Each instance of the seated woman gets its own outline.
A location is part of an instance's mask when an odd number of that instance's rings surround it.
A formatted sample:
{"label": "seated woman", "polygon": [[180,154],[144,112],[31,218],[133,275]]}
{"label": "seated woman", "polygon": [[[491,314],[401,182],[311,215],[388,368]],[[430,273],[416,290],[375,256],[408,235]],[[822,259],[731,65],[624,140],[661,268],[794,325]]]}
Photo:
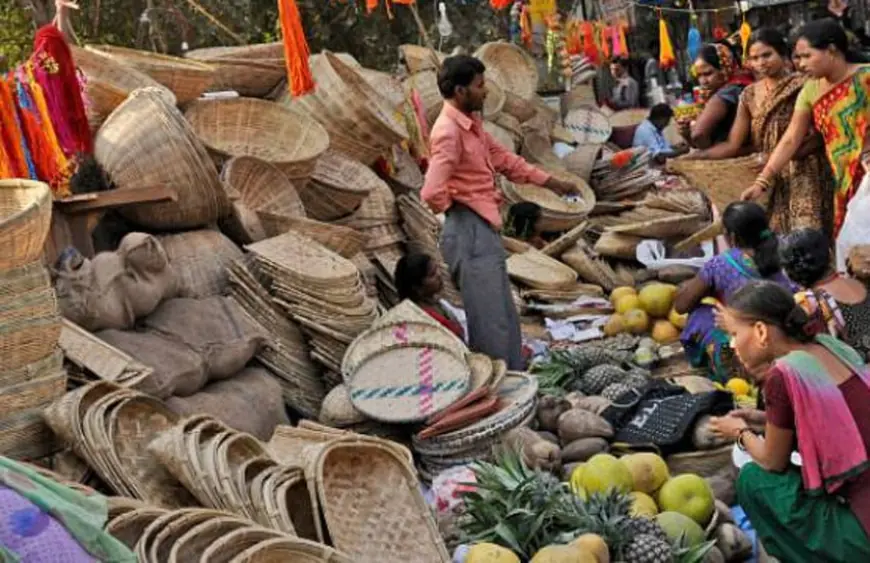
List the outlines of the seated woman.
{"label": "seated woman", "polygon": [[693,67],[700,86],[705,92],[707,99],[704,109],[694,122],[684,121],[678,122],[679,131],[691,147],[705,149],[713,145],[726,141],[737,114],[738,103],[743,89],[753,81],[751,75],[741,70],[736,53],[731,46],[721,43],[704,45]]}
{"label": "seated woman", "polygon": [[769,227],[765,211],[759,204],[748,202],[733,202],[725,208],[722,218],[729,244],[732,248],[708,261],[697,275],[680,286],[675,296],[674,307],[679,314],[691,313],[681,336],[681,341],[691,364],[697,367],[706,367],[713,379],[723,383],[732,377],[734,369],[739,369],[739,364],[731,357],[728,336],[716,326],[715,313],[720,304],[727,304],[733,293],[752,280],[770,279],[790,288],[790,283],[780,269],[777,238]]}
{"label": "seated woman", "polygon": [[[732,439],[754,460],[742,468],[737,483],[737,497],[770,556],[792,563],[828,561],[845,562],[870,561],[870,406],[870,371],[854,349],[825,333],[813,337],[809,319],[788,290],[771,282],[762,281],[749,283],[733,295],[722,317],[738,357],[763,385],[767,415],[763,440],[742,417],[730,416],[713,419],[713,431]],[[800,470],[789,463],[795,445],[801,457]],[[759,373],[753,368],[771,363],[772,367]]]}
{"label": "seated woman", "polygon": [[465,334],[462,324],[453,317],[437,297],[444,285],[437,261],[427,254],[419,253],[409,253],[401,258],[397,263],[394,278],[399,298],[411,300],[434,319],[461,339],[465,341]]}
{"label": "seated woman", "polygon": [[539,228],[539,222],[541,215],[541,207],[535,203],[529,202],[522,202],[511,205],[508,209],[507,216],[505,223],[505,235],[524,241],[538,249],[543,248],[547,243],[542,234]]}
{"label": "seated woman", "polygon": [[842,276],[835,271],[830,240],[820,230],[802,229],[789,234],[783,241],[782,259],[784,268],[790,279],[805,289],[796,294],[796,300],[820,327],[829,333],[840,338],[857,350],[865,360],[870,352],[870,295],[865,285],[857,280]]}

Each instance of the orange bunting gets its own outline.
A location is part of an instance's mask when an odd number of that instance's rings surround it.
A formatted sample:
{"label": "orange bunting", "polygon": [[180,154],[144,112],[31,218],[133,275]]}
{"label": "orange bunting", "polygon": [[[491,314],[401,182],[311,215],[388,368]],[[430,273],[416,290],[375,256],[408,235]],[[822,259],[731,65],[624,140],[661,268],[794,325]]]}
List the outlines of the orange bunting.
{"label": "orange bunting", "polygon": [[628,26],[625,22],[621,22],[617,25],[619,30],[618,37],[621,51],[624,57],[629,57],[630,55],[626,38],[626,30]]}
{"label": "orange bunting", "polygon": [[283,40],[284,52],[290,93],[294,96],[301,96],[313,91],[315,85],[309,64],[310,51],[305,36],[299,12],[295,0],[278,0],[279,16]]}
{"label": "orange bunting", "polygon": [[673,47],[665,20],[662,18],[659,19],[659,31],[660,49],[659,64],[662,69],[666,70],[674,67],[676,63]]}
{"label": "orange bunting", "polygon": [[608,28],[601,23],[599,26],[599,34],[598,34],[600,45],[600,51],[602,56],[604,60],[609,60],[611,57],[611,52],[607,37],[607,32]]}
{"label": "orange bunting", "polygon": [[490,0],[490,4],[493,9],[497,10],[501,10],[507,8],[513,4],[513,0]]}
{"label": "orange bunting", "polygon": [[520,16],[521,41],[526,47],[530,48],[532,44],[532,32],[531,15],[528,6],[524,4]]}
{"label": "orange bunting", "polygon": [[628,149],[619,152],[613,155],[611,159],[611,166],[615,169],[621,169],[628,165],[632,161],[633,153],[632,149]]}
{"label": "orange bunting", "polygon": [[747,56],[748,47],[748,43],[752,33],[752,29],[750,24],[744,19],[740,28],[739,33],[743,49],[743,59],[746,60]]}
{"label": "orange bunting", "polygon": [[594,36],[594,27],[591,22],[585,21],[580,26],[580,31],[583,47],[583,53],[592,63],[596,65],[600,63],[600,52],[596,44]]}

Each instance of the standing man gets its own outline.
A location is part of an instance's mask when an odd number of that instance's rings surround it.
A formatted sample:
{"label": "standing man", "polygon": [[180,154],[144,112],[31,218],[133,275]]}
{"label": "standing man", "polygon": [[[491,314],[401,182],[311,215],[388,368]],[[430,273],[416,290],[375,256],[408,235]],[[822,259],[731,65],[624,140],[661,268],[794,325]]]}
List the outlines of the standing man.
{"label": "standing man", "polygon": [[677,157],[687,153],[689,148],[685,147],[673,147],[663,135],[663,131],[669,124],[673,116],[673,110],[669,105],[662,103],[652,107],[647,119],[642,122],[635,131],[632,143],[633,147],[645,147],[658,164],[663,164],[667,158]]}
{"label": "standing man", "polygon": [[499,207],[502,197],[495,183],[495,174],[499,172],[515,183],[530,183],[549,188],[560,193],[569,193],[576,190],[574,185],[552,177],[501,146],[484,130],[480,115],[487,93],[484,78],[485,66],[479,59],[465,55],[457,55],[444,60],[438,76],[438,87],[446,102],[432,129],[430,140],[430,160],[421,197],[435,213],[446,212],[441,243],[442,254],[461,293],[467,317],[469,345],[472,350],[506,361],[510,370],[524,370],[519,318],[513,301],[500,234],[502,223]]}
{"label": "standing man", "polygon": [[612,61],[610,65],[610,71],[615,83],[612,89],[611,95],[607,102],[610,107],[615,110],[622,110],[640,107],[640,91],[638,82],[629,74],[628,67],[628,59],[618,58]]}

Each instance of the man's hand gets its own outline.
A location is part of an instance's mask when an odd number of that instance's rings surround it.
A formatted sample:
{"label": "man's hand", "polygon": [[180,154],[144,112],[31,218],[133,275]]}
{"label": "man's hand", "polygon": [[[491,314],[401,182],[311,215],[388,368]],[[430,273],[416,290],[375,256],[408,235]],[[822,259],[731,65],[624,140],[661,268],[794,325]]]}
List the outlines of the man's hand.
{"label": "man's hand", "polygon": [[545,183],[545,187],[563,195],[571,194],[577,192],[577,187],[574,183],[562,180],[553,176],[551,176],[549,180]]}

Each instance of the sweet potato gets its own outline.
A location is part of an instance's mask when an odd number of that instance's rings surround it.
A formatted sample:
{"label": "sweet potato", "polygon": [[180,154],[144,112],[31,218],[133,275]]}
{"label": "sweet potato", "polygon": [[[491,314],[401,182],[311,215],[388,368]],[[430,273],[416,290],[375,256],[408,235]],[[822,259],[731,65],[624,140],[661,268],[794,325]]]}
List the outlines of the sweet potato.
{"label": "sweet potato", "polygon": [[558,431],[558,419],[560,415],[571,408],[571,404],[566,400],[555,396],[545,395],[539,400],[537,408],[537,414],[538,430],[548,431],[554,433]]}
{"label": "sweet potato", "polygon": [[558,471],[561,466],[561,452],[558,446],[549,442],[527,427],[517,427],[506,433],[502,439],[503,444],[510,448],[521,456],[525,464],[533,468],[538,468],[548,471]]}
{"label": "sweet potato", "polygon": [[597,415],[599,415],[613,403],[607,399],[600,396],[588,396],[578,400],[575,404],[573,408],[587,411]]}
{"label": "sweet potato", "polygon": [[585,462],[594,455],[606,451],[608,447],[608,441],[602,438],[594,437],[592,438],[581,438],[570,443],[562,449],[562,459],[564,463],[575,462]]}
{"label": "sweet potato", "polygon": [[582,409],[572,409],[559,416],[558,425],[559,436],[562,444],[568,444],[582,438],[611,438],[614,433],[613,429],[607,421],[593,413]]}

